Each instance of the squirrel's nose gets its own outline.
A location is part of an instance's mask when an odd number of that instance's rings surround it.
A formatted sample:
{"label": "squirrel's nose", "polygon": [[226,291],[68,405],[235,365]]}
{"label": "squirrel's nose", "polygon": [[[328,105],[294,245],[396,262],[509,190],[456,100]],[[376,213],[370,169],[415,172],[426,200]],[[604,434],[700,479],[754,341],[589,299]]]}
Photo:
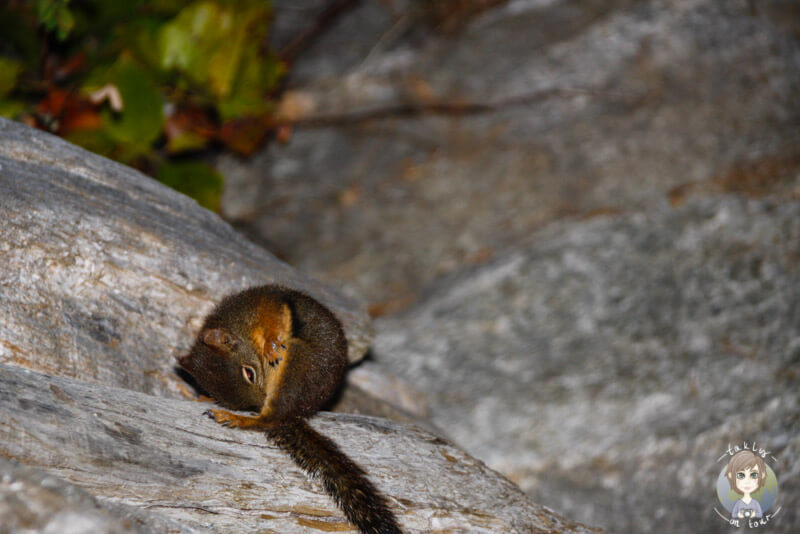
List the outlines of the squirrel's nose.
{"label": "squirrel's nose", "polygon": [[183,356],[176,357],[177,363],[178,361],[179,366],[191,374],[193,373],[192,359],[190,354],[187,354]]}

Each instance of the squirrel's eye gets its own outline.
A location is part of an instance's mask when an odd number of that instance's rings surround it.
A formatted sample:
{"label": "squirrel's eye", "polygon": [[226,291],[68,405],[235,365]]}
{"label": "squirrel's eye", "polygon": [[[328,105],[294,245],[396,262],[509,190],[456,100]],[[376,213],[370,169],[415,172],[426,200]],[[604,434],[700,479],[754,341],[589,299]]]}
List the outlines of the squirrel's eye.
{"label": "squirrel's eye", "polygon": [[255,383],[255,371],[253,367],[245,365],[241,367],[243,376],[248,383],[253,384]]}

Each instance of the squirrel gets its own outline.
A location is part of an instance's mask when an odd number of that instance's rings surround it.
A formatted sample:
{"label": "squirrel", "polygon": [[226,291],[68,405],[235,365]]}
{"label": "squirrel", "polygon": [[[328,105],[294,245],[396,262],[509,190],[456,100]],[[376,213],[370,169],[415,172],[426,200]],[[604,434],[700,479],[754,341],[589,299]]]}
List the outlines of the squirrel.
{"label": "squirrel", "polygon": [[334,314],[314,299],[298,291],[275,285],[267,285],[248,289],[223,299],[207,318],[189,354],[178,358],[179,365],[193,377],[197,383],[221,405],[230,409],[259,411],[257,416],[247,416],[220,409],[205,412],[224,426],[264,431],[272,442],[291,456],[294,462],[311,476],[319,477],[326,492],[332,497],[348,519],[364,534],[393,534],[401,531],[386,499],[366,477],[366,473],[339,449],[333,441],[314,430],[305,420],[318,411],[339,387],[347,365],[347,342],[341,324]]}

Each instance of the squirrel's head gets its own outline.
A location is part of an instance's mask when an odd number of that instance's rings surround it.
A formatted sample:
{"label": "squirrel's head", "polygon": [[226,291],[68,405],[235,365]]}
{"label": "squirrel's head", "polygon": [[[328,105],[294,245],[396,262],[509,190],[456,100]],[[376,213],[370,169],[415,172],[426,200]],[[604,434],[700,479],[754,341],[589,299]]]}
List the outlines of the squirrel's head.
{"label": "squirrel's head", "polygon": [[178,359],[179,365],[191,375],[199,385],[219,403],[229,408],[243,410],[247,409],[260,410],[265,400],[265,370],[261,359],[252,345],[224,328],[205,328],[200,334],[190,353]]}

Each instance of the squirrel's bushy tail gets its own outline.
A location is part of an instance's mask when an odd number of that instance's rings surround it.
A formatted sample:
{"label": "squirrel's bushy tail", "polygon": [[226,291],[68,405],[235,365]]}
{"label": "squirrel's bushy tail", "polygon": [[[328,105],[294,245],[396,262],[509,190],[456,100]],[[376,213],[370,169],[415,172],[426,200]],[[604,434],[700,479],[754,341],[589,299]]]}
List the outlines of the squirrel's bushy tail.
{"label": "squirrel's bushy tail", "polygon": [[365,472],[354,462],[343,453],[333,441],[317,432],[302,418],[267,431],[267,435],[278,447],[287,452],[298,465],[311,476],[319,477],[327,493],[333,498],[349,520],[364,534],[396,534],[401,532],[394,515],[389,508],[386,499],[366,477]]}

